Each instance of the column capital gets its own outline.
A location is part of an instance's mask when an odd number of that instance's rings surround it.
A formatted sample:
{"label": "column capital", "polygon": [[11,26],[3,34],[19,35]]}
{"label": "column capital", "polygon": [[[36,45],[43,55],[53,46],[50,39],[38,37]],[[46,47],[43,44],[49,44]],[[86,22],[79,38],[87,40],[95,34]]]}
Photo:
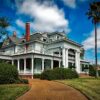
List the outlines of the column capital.
{"label": "column capital", "polygon": [[60,48],[63,49],[68,50],[70,48],[62,47]]}

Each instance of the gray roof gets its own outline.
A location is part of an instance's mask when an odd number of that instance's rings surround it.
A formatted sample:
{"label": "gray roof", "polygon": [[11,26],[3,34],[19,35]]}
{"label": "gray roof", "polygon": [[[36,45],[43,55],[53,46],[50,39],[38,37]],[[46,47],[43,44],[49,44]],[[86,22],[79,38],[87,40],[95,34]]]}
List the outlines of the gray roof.
{"label": "gray roof", "polygon": [[[76,43],[76,42],[71,40],[67,38],[66,37],[60,40],[58,40],[50,42],[43,42],[41,39],[42,36],[43,38],[43,34],[41,33],[35,33],[31,35],[30,36],[30,41],[26,41],[25,37],[21,38],[20,38],[13,36],[9,37],[5,40],[4,41],[2,47],[2,48],[7,47],[14,45],[24,44],[32,42],[39,42],[49,44],[63,41],[68,42],[77,46],[82,47],[82,45],[78,43]],[[46,34],[50,36],[51,35],[58,34],[64,36],[65,35],[64,32],[51,32],[53,33],[48,33]]]}

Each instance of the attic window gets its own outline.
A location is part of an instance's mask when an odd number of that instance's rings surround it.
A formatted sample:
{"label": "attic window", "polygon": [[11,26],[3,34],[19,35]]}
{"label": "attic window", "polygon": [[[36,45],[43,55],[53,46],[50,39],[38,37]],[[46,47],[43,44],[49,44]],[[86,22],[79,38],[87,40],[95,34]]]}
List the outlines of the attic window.
{"label": "attic window", "polygon": [[43,39],[44,43],[46,40],[47,39]]}
{"label": "attic window", "polygon": [[24,41],[26,40],[22,40],[22,43],[26,42]]}
{"label": "attic window", "polygon": [[58,39],[61,37],[57,36],[57,40]]}
{"label": "attic window", "polygon": [[59,52],[54,52],[54,54],[59,54]]}

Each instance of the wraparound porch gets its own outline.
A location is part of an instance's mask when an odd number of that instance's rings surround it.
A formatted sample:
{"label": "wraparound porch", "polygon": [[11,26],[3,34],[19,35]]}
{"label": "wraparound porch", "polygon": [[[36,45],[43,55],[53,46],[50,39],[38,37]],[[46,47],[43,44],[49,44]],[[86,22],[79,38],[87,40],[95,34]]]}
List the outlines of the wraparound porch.
{"label": "wraparound porch", "polygon": [[21,75],[29,75],[33,76],[34,74],[43,72],[44,70],[51,69],[58,67],[61,67],[62,65],[62,63],[61,58],[57,58],[55,57],[54,59],[53,55],[51,58],[51,56],[49,57],[42,55],[44,56],[38,55],[30,54],[32,55],[26,55],[25,57],[25,55],[14,57],[12,61],[12,64],[16,66],[18,70],[20,76]]}

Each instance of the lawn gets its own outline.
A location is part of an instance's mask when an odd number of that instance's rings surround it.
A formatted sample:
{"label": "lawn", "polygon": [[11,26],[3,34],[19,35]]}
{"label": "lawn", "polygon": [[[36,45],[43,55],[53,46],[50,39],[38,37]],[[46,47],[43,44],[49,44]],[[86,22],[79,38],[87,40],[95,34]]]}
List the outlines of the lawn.
{"label": "lawn", "polygon": [[16,85],[10,84],[12,85],[0,85],[0,100],[14,100],[18,97],[25,93],[25,92],[29,90],[29,86],[27,85]]}
{"label": "lawn", "polygon": [[67,80],[58,81],[68,85],[73,87],[79,90],[89,98],[91,99],[89,100],[100,100],[100,77],[99,79],[91,78],[81,78],[77,79]]}

